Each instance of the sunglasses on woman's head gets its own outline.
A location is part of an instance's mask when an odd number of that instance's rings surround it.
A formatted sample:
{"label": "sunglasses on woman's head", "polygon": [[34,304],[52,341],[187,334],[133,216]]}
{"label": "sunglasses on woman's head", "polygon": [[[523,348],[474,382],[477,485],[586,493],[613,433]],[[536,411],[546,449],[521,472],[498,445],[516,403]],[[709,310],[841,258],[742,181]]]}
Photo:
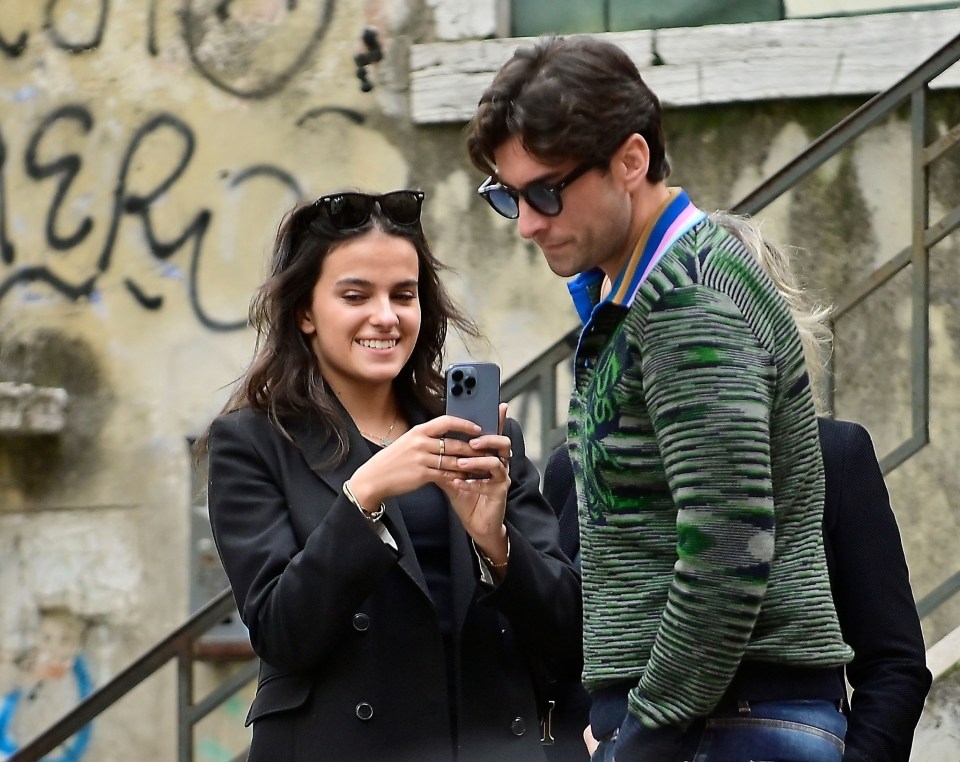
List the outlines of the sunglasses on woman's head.
{"label": "sunglasses on woman's head", "polygon": [[422,191],[406,190],[399,190],[383,194],[370,194],[358,192],[346,192],[322,196],[314,202],[314,206],[325,211],[331,224],[339,230],[358,228],[368,221],[375,205],[379,207],[381,214],[395,224],[403,226],[410,226],[418,224],[420,220],[422,204],[425,195]]}
{"label": "sunglasses on woman's head", "polygon": [[569,185],[596,165],[592,162],[584,162],[554,184],[535,182],[519,189],[494,181],[494,176],[488,177],[477,191],[499,215],[509,219],[517,219],[519,215],[519,200],[521,196],[533,210],[545,216],[554,217],[559,215],[563,209],[561,192]]}

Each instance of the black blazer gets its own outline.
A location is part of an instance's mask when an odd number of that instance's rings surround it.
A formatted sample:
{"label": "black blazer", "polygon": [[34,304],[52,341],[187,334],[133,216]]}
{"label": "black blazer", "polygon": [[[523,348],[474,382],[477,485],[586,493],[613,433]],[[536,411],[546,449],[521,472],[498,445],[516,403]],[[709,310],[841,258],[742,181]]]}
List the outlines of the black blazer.
{"label": "black blazer", "polygon": [[852,691],[844,760],[859,762],[908,762],[914,733],[932,678],[925,664],[925,648],[900,535],[876,454],[867,429],[855,423],[820,419],[820,438],[824,459],[826,483],[824,518],[824,540],[832,591],[844,639],[854,649],[855,657],[845,670]]}
{"label": "black blazer", "polygon": [[[818,422],[825,474],[824,543],[833,596],[844,639],[855,650],[854,660],[846,667],[846,677],[853,689],[846,738],[845,762],[907,762],[915,731],[932,678],[925,665],[925,649],[900,536],[879,463],[867,430],[859,424],[820,418]],[[552,453],[544,472],[544,494],[559,515],[562,550],[579,562],[576,495],[572,468],[565,446]],[[589,702],[581,686],[560,686],[559,716],[575,728],[558,728],[556,735],[565,745],[549,751],[556,760],[587,760],[579,735],[586,725]]]}
{"label": "black blazer", "polygon": [[[261,659],[260,682],[247,722],[254,724],[250,760],[296,762],[334,760],[452,760],[454,729],[459,742],[458,762],[498,759],[543,760],[529,659],[548,665],[579,650],[581,606],[578,575],[559,549],[556,517],[539,492],[539,473],[526,456],[520,428],[510,420],[504,430],[512,441],[511,480],[506,517],[512,552],[506,577],[495,589],[480,583],[476,557],[466,532],[454,517],[449,525],[454,620],[453,679],[449,680],[437,614],[396,503],[389,500],[383,521],[398,544],[398,552],[384,543],[342,492],[342,485],[370,455],[369,447],[354,426],[349,426],[350,455],[340,467],[322,468],[334,448],[307,419],[287,427],[297,444],[284,437],[262,414],[248,409],[221,416],[212,424],[209,443],[209,509],[214,538],[252,644]],[[458,693],[459,716],[451,717],[449,690]]]}

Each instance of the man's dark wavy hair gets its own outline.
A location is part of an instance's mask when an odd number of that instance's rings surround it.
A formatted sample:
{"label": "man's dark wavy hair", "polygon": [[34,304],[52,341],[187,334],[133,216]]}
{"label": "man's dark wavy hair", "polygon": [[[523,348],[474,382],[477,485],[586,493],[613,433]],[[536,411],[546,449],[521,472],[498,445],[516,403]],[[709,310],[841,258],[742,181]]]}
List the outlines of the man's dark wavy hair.
{"label": "man's dark wavy hair", "polygon": [[559,37],[541,38],[536,44],[520,47],[502,67],[481,97],[476,113],[467,128],[467,150],[473,164],[484,173],[495,174],[494,151],[511,137],[517,137],[525,150],[544,163],[554,164],[573,159],[605,168],[618,148],[630,134],[639,133],[646,141],[650,149],[649,181],[658,182],[669,176],[670,168],[666,155],[659,100],[644,82],[635,64],[619,46],[587,36]]}

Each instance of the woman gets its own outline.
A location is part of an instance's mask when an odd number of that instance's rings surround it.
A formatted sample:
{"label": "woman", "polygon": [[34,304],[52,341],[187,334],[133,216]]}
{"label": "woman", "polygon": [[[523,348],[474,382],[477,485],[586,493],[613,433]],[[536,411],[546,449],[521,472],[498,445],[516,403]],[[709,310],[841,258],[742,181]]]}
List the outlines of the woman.
{"label": "woman", "polygon": [[[209,508],[214,537],[251,641],[262,662],[258,691],[247,719],[254,726],[250,760],[542,760],[532,673],[578,650],[580,633],[579,581],[559,549],[556,518],[539,493],[539,474],[525,455],[520,428],[500,411],[502,434],[478,436],[479,426],[442,414],[441,355],[448,323],[474,336],[476,331],[449,301],[420,224],[422,192],[405,190],[385,194],[337,193],[292,211],[279,229],[269,275],[250,309],[259,342],[251,367],[209,432]],[[491,474],[483,480],[467,479],[467,472]]]}

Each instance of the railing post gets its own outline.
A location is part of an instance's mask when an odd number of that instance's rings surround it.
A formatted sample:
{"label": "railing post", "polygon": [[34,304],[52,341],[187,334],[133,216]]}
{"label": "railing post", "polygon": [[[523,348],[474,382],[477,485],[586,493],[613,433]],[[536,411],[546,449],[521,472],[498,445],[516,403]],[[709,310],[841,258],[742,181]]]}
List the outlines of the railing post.
{"label": "railing post", "polygon": [[929,252],[926,241],[926,235],[929,224],[929,166],[924,154],[929,133],[928,94],[928,85],[924,84],[912,93],[911,99],[912,215],[912,323],[911,332],[912,380],[911,404],[914,445],[917,450],[929,442]]}
{"label": "railing post", "polygon": [[177,703],[178,749],[177,756],[178,762],[193,762],[194,755],[192,710],[194,693],[193,686],[193,665],[192,642],[180,648],[177,658]]}
{"label": "railing post", "polygon": [[557,426],[557,386],[556,379],[557,367],[554,363],[543,369],[539,378],[538,389],[541,400],[540,436],[541,444],[541,460],[544,468],[552,450],[555,430]]}

